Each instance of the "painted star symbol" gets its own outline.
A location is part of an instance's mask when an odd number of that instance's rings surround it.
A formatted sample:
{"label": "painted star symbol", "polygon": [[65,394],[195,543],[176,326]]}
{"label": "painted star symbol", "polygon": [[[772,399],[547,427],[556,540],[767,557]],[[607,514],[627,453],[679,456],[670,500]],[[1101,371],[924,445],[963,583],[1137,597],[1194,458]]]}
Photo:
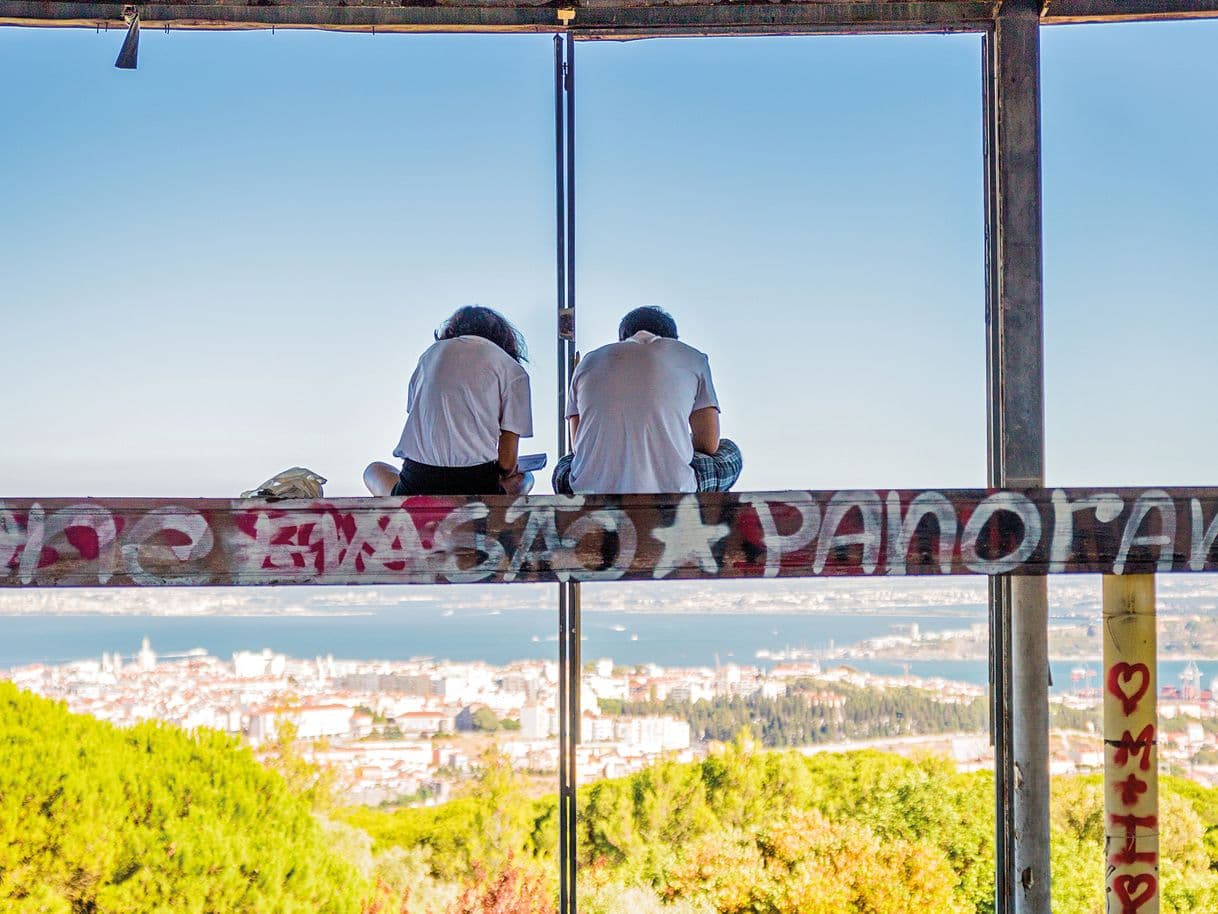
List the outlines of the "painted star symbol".
{"label": "painted star symbol", "polygon": [[653,577],[658,579],[664,577],[679,566],[688,565],[698,565],[702,571],[708,574],[717,574],[718,566],[711,548],[730,533],[730,527],[725,524],[703,524],[698,501],[695,495],[690,494],[682,498],[677,507],[673,522],[669,527],[657,528],[652,531],[652,536],[663,544],[663,553],[654,570]]}

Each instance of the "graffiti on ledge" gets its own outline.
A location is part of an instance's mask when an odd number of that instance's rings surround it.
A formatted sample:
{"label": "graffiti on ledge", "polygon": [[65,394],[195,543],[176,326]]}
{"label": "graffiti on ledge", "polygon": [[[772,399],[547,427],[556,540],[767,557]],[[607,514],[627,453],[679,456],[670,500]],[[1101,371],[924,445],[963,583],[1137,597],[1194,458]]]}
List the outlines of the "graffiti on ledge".
{"label": "graffiti on ledge", "polygon": [[1218,488],[1199,489],[867,490],[602,497],[459,498],[424,497],[271,502],[266,500],[0,499],[0,586],[109,586],[499,582],[894,575],[1194,572],[1218,570]]}

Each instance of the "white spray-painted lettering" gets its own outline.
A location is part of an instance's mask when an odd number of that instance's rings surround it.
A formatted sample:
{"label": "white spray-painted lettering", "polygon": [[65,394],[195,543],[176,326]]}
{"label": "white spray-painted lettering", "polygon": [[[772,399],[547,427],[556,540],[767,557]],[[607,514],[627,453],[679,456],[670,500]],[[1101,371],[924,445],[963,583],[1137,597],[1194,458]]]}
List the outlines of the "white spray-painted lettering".
{"label": "white spray-painted lettering", "polygon": [[598,534],[613,533],[617,534],[618,548],[616,558],[602,569],[578,568],[571,573],[579,581],[609,581],[621,579],[632,565],[637,549],[638,536],[634,523],[624,512],[617,508],[602,508],[579,516],[564,530],[564,543],[572,552],[573,556],[578,557],[578,545],[583,538]]}
{"label": "white spray-painted lettering", "polygon": [[16,573],[28,538],[25,524],[19,523],[17,517],[18,513],[0,503],[0,579]]}
{"label": "white spray-painted lettering", "polygon": [[334,515],[323,516],[319,529],[323,537],[323,559],[326,570],[348,577],[362,573],[376,565],[376,570],[409,573],[430,571],[431,557],[428,550],[424,548],[413,518],[408,511],[385,514],[354,512],[343,516],[345,522],[354,524],[354,530],[348,543]]}
{"label": "white spray-painted lettering", "polygon": [[[991,575],[1008,573],[1014,570],[1031,556],[1039,544],[1042,531],[1042,523],[1038,509],[1025,495],[1015,492],[998,492],[989,496],[977,505],[965,526],[961,543],[961,556],[967,568],[976,573]],[[999,512],[1009,512],[1017,516],[1022,523],[1023,533],[1020,543],[1006,555],[990,559],[983,558],[978,552],[978,541],[987,523]]]}
{"label": "white spray-painted lettering", "polygon": [[938,530],[938,551],[940,571],[945,575],[951,572],[958,528],[956,512],[949,500],[939,492],[922,492],[913,499],[902,518],[899,492],[893,491],[887,497],[888,547],[888,575],[902,575],[906,573],[908,552],[911,540],[925,517],[932,516],[936,519]]}
{"label": "white spray-painted lettering", "polygon": [[[509,565],[503,576],[505,582],[513,582],[527,562],[536,570],[547,568],[553,569],[556,578],[561,582],[567,582],[571,573],[562,567],[563,541],[558,532],[555,511],[552,507],[530,507],[521,500],[508,509],[505,519],[509,524],[525,516],[525,527],[518,545],[510,558]],[[541,549],[534,548],[540,539]]]}
{"label": "white spray-painted lettering", "polygon": [[1050,548],[1049,570],[1053,573],[1060,573],[1065,570],[1073,546],[1074,532],[1074,513],[1094,509],[1098,522],[1109,523],[1116,520],[1124,509],[1124,500],[1114,493],[1096,493],[1071,502],[1065,490],[1057,489],[1053,491],[1054,522]]}
{"label": "white spray-painted lettering", "polygon": [[[881,500],[877,491],[857,491],[845,491],[834,493],[825,509],[823,521],[819,535],[814,570],[817,575],[822,573],[833,550],[841,546],[862,545],[861,567],[866,575],[873,574],[878,564],[882,543],[883,509]],[[862,528],[859,532],[839,533],[839,528],[848,514],[856,509],[860,512],[862,519]]]}
{"label": "white spray-painted lettering", "polygon": [[[818,504],[811,500],[805,504],[786,501],[775,501],[761,496],[741,495],[741,503],[751,505],[755,510],[761,529],[765,554],[764,577],[777,577],[784,557],[808,547],[820,532],[821,512]],[[771,506],[772,502],[797,512],[800,524],[794,532],[787,534],[779,534]]]}
{"label": "white spray-painted lettering", "polygon": [[58,554],[69,548],[86,562],[94,566],[98,584],[105,584],[118,569],[118,533],[116,524],[110,511],[98,505],[88,504],[78,504],[56,510],[46,518],[43,548],[51,548]]}
{"label": "white spray-painted lettering", "polygon": [[[1171,571],[1174,555],[1173,549],[1176,526],[1176,510],[1172,500],[1163,490],[1147,490],[1138,496],[1130,511],[1130,516],[1125,527],[1118,552],[1113,564],[1113,573],[1121,575],[1124,571],[1130,549],[1136,546],[1158,547],[1157,571],[1162,572]],[[1151,511],[1158,511],[1160,519],[1160,534],[1138,534],[1144,522]]]}
{"label": "white spray-painted lettering", "polygon": [[0,512],[0,568],[7,577],[8,571],[15,563],[18,580],[23,584],[30,584],[37,570],[43,547],[44,527],[44,510],[35,502],[25,513],[25,524],[19,523],[16,516],[17,512],[5,510]]}
{"label": "white spray-painted lettering", "polygon": [[1218,536],[1218,512],[1216,512],[1208,527],[1205,527],[1201,502],[1196,498],[1192,498],[1190,502],[1192,523],[1191,528],[1192,534],[1189,566],[1192,571],[1203,571],[1206,565],[1215,540]]}
{"label": "white spray-painted lettering", "polygon": [[[243,501],[135,507],[100,503],[0,502],[0,585],[372,582],[516,581],[537,579],[613,581],[645,574],[657,579],[685,574],[731,577],[876,573],[882,564],[887,575],[966,572],[992,575],[1023,571],[1055,574],[1103,565],[1114,574],[1126,573],[1132,553],[1140,567],[1150,561],[1157,572],[1211,569],[1218,546],[1218,514],[1207,496],[1160,490],[1080,492],[1059,489],[1035,495],[999,490],[978,502],[972,492],[913,491],[904,505],[899,492],[847,491],[832,493],[743,493],[735,500],[685,494],[672,506],[578,498],[519,498],[504,510],[482,502],[407,501],[389,505],[314,502],[304,506],[271,506]],[[1191,525],[1180,528],[1187,499]],[[1025,567],[1035,554],[1044,557],[1035,568]]]}
{"label": "white spray-painted lettering", "polygon": [[[442,559],[442,566],[436,570],[447,580],[454,583],[471,583],[485,580],[492,577],[503,565],[507,554],[498,539],[487,535],[478,525],[490,514],[485,503],[471,502],[458,507],[446,514],[436,527],[435,542],[436,555]],[[464,569],[460,567],[461,556],[470,552],[486,557],[476,564]]]}
{"label": "white spray-painted lettering", "polygon": [[[214,537],[207,519],[197,512],[185,507],[164,506],[153,509],[139,519],[124,535],[120,551],[124,568],[134,582],[144,585],[166,584],[201,584],[209,582],[209,574],[201,571],[190,572],[178,571],[169,576],[148,572],[144,564],[168,565],[173,562],[184,566],[201,561],[210,554],[214,546]],[[167,532],[174,532],[186,537],[186,543],[176,542],[166,545],[149,541]]]}
{"label": "white spray-painted lettering", "polygon": [[[266,577],[269,570],[296,572],[311,565],[318,548],[308,537],[301,537],[299,529],[303,521],[297,513],[273,515],[265,511],[257,511],[253,524],[253,538],[243,537],[238,538],[233,550],[236,566],[250,578]],[[304,522],[314,524],[321,519],[313,514]]]}

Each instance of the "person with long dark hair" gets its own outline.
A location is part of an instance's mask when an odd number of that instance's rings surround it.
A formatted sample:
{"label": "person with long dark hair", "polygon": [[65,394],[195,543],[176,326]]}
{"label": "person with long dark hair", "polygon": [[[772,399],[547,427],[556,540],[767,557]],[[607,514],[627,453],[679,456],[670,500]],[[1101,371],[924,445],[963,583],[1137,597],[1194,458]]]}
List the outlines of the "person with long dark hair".
{"label": "person with long dark hair", "polygon": [[408,385],[406,421],[394,454],[403,461],[400,471],[384,462],[372,462],[364,472],[364,481],[372,495],[461,495],[524,494],[532,488],[532,475],[520,472],[517,466],[519,438],[532,436],[530,379],[522,364],[528,358],[524,339],[517,329],[499,312],[483,306],[460,307],[435,333],[435,342],[423,353]]}

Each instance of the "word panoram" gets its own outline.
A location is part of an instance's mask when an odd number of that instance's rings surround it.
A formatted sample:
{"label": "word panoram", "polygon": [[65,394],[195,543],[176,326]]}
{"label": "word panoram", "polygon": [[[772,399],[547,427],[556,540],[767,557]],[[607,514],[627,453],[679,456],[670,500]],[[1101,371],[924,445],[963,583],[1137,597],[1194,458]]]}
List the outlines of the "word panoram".
{"label": "word panoram", "polygon": [[861,490],[601,497],[377,498],[304,501],[93,499],[0,499],[0,586],[88,586],[416,583],[961,574],[1129,573],[1218,570],[1218,489]]}

